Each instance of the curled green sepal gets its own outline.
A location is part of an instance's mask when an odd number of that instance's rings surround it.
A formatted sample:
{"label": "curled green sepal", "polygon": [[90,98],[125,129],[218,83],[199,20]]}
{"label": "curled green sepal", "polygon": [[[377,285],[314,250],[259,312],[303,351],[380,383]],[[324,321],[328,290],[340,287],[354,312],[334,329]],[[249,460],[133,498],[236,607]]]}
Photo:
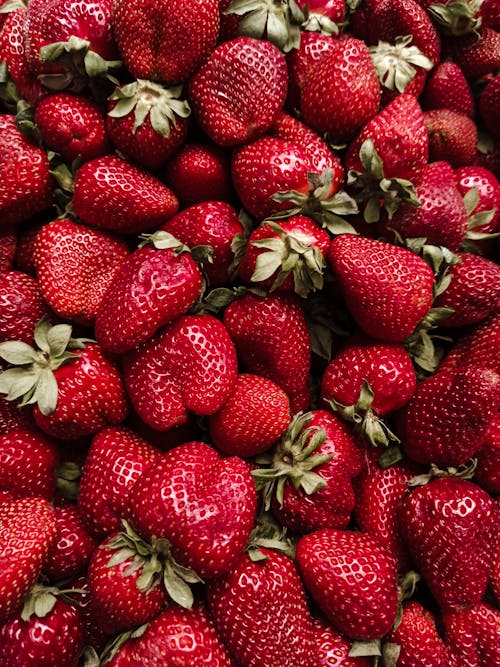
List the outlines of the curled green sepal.
{"label": "curled green sepal", "polygon": [[433,68],[433,62],[420,51],[419,47],[410,44],[413,39],[412,35],[396,37],[394,44],[383,41],[379,41],[378,45],[370,46],[369,49],[380,83],[389,90],[403,93],[408,85],[414,78],[417,72],[416,66],[427,71]]}
{"label": "curled green sepal", "polygon": [[190,252],[190,248],[178,240],[178,239],[168,232],[164,230],[159,230],[151,234],[142,234],[138,237],[142,240],[137,247],[141,248],[151,244],[156,250],[173,249],[176,256],[184,252]]}
{"label": "curled green sepal", "polygon": [[474,33],[479,36],[482,20],[479,14],[482,0],[456,0],[449,3],[436,3],[428,8],[429,15],[442,33],[456,37]]}
{"label": "curled green sepal", "polygon": [[288,536],[286,527],[282,526],[269,511],[264,511],[257,516],[254,527],[250,535],[248,544],[246,550],[250,558],[254,562],[261,562],[267,560],[269,556],[261,549],[267,549],[284,553],[292,558],[295,556],[295,542]]}

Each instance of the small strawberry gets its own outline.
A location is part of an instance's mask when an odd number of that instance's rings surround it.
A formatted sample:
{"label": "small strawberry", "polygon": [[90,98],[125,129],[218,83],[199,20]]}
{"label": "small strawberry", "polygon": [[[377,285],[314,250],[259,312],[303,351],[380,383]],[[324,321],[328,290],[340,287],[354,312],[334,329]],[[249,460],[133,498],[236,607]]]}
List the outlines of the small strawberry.
{"label": "small strawberry", "polygon": [[496,496],[500,495],[500,414],[497,413],[492,420],[486,433],[483,438],[481,446],[476,453],[477,463],[474,480],[478,484],[489,493]]}
{"label": "small strawberry", "polygon": [[450,109],[435,109],[424,113],[425,124],[429,135],[429,155],[431,161],[446,161],[454,167],[458,167],[473,164],[476,155],[477,133],[476,125],[470,117]]}
{"label": "small strawberry", "polygon": [[365,533],[344,530],[324,529],[302,536],[297,545],[296,560],[307,590],[334,628],[351,639],[370,640],[380,638],[392,629],[397,614],[397,586],[395,564],[378,540]]}
{"label": "small strawberry", "polygon": [[436,66],[433,71],[429,73],[423,93],[420,99],[423,109],[427,110],[444,108],[452,110],[472,118],[474,115],[475,106],[471,88],[459,66],[455,63],[450,61],[443,61]]}
{"label": "small strawberry", "polygon": [[500,663],[500,648],[498,640],[500,623],[500,611],[486,602],[479,602],[478,604],[466,609],[446,614],[444,618],[446,642],[449,648],[449,667],[457,667],[472,665],[476,667],[489,667]]}
{"label": "small strawberry", "polygon": [[500,132],[498,128],[498,118],[500,114],[500,105],[499,101],[500,93],[500,77],[498,74],[488,82],[481,93],[479,100],[479,114],[484,125],[490,134],[500,140]]}
{"label": "small strawberry", "polygon": [[20,271],[3,271],[0,275],[0,340],[5,341],[16,338],[30,345],[33,341],[33,332],[36,324],[48,310],[41,293],[39,283],[32,277]]}

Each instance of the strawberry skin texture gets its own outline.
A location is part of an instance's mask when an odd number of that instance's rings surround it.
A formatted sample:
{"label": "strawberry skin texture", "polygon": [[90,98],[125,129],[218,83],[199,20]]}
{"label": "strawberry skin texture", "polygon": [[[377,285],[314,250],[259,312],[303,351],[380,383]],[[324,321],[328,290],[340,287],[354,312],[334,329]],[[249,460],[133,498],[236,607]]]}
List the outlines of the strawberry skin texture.
{"label": "strawberry skin texture", "polygon": [[190,80],[189,87],[189,97],[193,112],[202,130],[217,144],[223,146],[232,146],[249,142],[261,135],[269,129],[283,106],[287,90],[288,75],[284,56],[271,42],[242,36],[221,44],[214,50],[208,59]]}
{"label": "strawberry skin texture", "polygon": [[434,277],[432,270],[422,259],[409,250],[376,240],[351,234],[340,234],[331,243],[327,257],[335,273],[349,309],[354,318],[365,333],[377,339],[388,342],[401,342],[412,333],[417,325],[428,312],[431,306]]}
{"label": "strawberry skin texture", "polygon": [[326,622],[322,619],[313,618],[315,630],[315,642],[317,646],[318,654],[318,667],[372,667],[371,657],[350,657],[349,653],[352,647],[352,642],[348,640],[335,630]]}
{"label": "strawberry skin texture", "polygon": [[133,234],[157,228],[178,211],[178,200],[172,191],[151,174],[134,166],[114,155],[105,155],[85,163],[78,171],[75,178],[74,187],[73,205],[75,212],[81,220],[91,226],[125,234]]}
{"label": "strawberry skin texture", "polygon": [[477,188],[479,197],[478,203],[471,213],[473,215],[485,211],[490,211],[497,209],[491,220],[487,223],[476,228],[476,230],[484,232],[494,232],[497,228],[500,217],[500,184],[494,174],[487,168],[475,165],[458,168],[454,171],[458,188],[463,197],[473,187]]}
{"label": "strawberry skin texture", "polygon": [[475,110],[474,101],[471,88],[459,66],[455,63],[450,61],[445,61],[438,64],[433,71],[429,73],[423,93],[420,99],[423,108],[426,110],[442,108],[450,109],[468,116],[472,118]]}
{"label": "strawberry skin texture", "polygon": [[476,452],[477,464],[475,475],[475,481],[485,490],[489,493],[495,496],[500,496],[500,414],[496,414],[491,422],[482,442],[480,449]]}
{"label": "strawberry skin texture", "polygon": [[465,77],[470,81],[474,81],[494,72],[500,67],[500,32],[484,26],[479,35],[472,34],[457,38],[452,37],[444,41],[444,47],[445,55],[459,65],[464,73]]}
{"label": "strawberry skin texture", "polygon": [[229,397],[236,382],[237,368],[236,350],[223,323],[210,315],[186,315],[178,319],[157,336],[126,356],[123,362],[123,377],[132,405],[142,420],[152,428],[162,431],[187,422],[189,410],[200,415],[209,415],[219,411]]}
{"label": "strawberry skin texture", "polygon": [[435,109],[424,113],[425,124],[429,135],[429,153],[431,161],[445,161],[455,168],[473,164],[476,155],[477,135],[477,128],[475,122],[469,117],[461,113],[448,109]]}
{"label": "strawberry skin texture", "polygon": [[165,453],[159,461],[147,469],[132,488],[128,500],[128,518],[137,531],[146,539],[150,540],[154,536],[167,539],[172,544],[172,555],[179,564],[192,568],[200,577],[208,579],[219,576],[230,570],[246,546],[254,523],[257,501],[255,488],[249,465],[238,457],[223,458],[210,446],[201,442],[192,441],[181,445]]}
{"label": "strawberry skin texture", "polygon": [[173,249],[157,249],[152,246],[146,246],[137,249],[122,263],[104,295],[97,313],[95,324],[95,332],[96,338],[105,351],[115,354],[120,354],[134,348],[140,343],[147,341],[162,327],[186,312],[194,303],[200,292],[202,283],[200,270],[188,253],[176,255]]}
{"label": "strawberry skin texture", "polygon": [[198,69],[213,50],[218,36],[220,23],[218,0],[135,0],[131,3],[127,0],[116,0],[113,4],[113,12],[112,21],[115,38],[122,58],[127,69],[134,77],[174,84],[184,82]]}
{"label": "strawberry skin texture", "polygon": [[479,102],[479,114],[488,132],[495,138],[500,139],[500,131],[498,128],[498,118],[500,115],[500,76],[497,75],[488,82],[481,94]]}
{"label": "strawberry skin texture", "polygon": [[254,563],[247,554],[242,554],[231,570],[223,576],[209,582],[207,586],[207,602],[215,625],[228,648],[241,667],[256,667],[261,664],[270,667],[293,667],[297,665],[312,667],[316,664],[316,652],[312,622],[308,609],[303,586],[293,560],[285,554],[261,548],[261,552],[267,557],[263,560]]}
{"label": "strawberry skin texture", "polygon": [[36,279],[20,271],[14,270],[0,273],[0,341],[19,340],[29,344],[33,344],[33,332],[36,324],[47,311],[47,307],[42,296],[39,284]]}
{"label": "strawberry skin texture", "polygon": [[45,300],[55,313],[64,319],[87,325],[94,321],[103,296],[125,258],[130,254],[127,243],[103,231],[95,230],[83,225],[65,219],[54,221],[43,227],[38,234],[34,246],[33,259],[41,291]]}
{"label": "strawberry skin texture", "polygon": [[500,315],[495,315],[474,328],[468,333],[460,338],[451,349],[439,366],[439,370],[447,370],[454,369],[460,366],[477,366],[491,369],[500,374]]}
{"label": "strawberry skin texture", "polygon": [[398,522],[400,533],[406,544],[416,566],[442,610],[460,610],[480,602],[487,586],[491,568],[498,521],[498,510],[494,502],[486,492],[472,482],[457,478],[437,478],[423,486],[417,487],[404,497],[398,511]]}
{"label": "strawberry skin texture", "polygon": [[22,606],[25,597],[40,575],[51,545],[56,536],[56,524],[52,507],[47,500],[36,496],[0,503],[0,622],[4,622]]}
{"label": "strawberry skin texture", "polygon": [[500,664],[500,645],[498,641],[500,629],[500,611],[486,602],[481,602],[468,609],[454,613],[446,614],[444,618],[446,641],[449,648],[449,667],[488,667]]}
{"label": "strawberry skin texture", "polygon": [[307,590],[333,626],[347,637],[364,640],[380,638],[392,628],[396,617],[397,607],[397,587],[394,561],[376,539],[369,535],[359,532],[329,529],[323,529],[301,537],[297,545],[296,560]]}
{"label": "strawberry skin texture", "polygon": [[160,453],[142,438],[131,430],[123,426],[108,426],[97,433],[92,440],[84,465],[78,493],[78,505],[85,523],[92,533],[100,537],[120,530],[121,526],[120,520],[124,515],[128,494],[133,485],[147,468],[159,459]]}

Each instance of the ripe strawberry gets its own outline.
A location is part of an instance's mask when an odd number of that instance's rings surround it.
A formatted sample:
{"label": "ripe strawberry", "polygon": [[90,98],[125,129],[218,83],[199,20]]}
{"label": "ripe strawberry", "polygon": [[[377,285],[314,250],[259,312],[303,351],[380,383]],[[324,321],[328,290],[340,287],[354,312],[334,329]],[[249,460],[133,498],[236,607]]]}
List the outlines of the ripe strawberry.
{"label": "ripe strawberry", "polygon": [[186,315],[179,318],[156,336],[126,356],[123,363],[123,375],[129,397],[136,412],[146,424],[161,432],[188,421],[188,411],[200,415],[210,415],[220,410],[230,396],[236,381],[237,369],[236,351],[228,333],[223,324],[212,315]]}
{"label": "ripe strawberry", "polygon": [[318,667],[371,667],[372,663],[372,657],[361,656],[351,657],[352,642],[348,640],[335,630],[326,622],[321,619],[313,618],[315,641],[317,648]]}
{"label": "ripe strawberry", "polygon": [[429,464],[433,463],[439,466],[460,466],[478,451],[493,417],[500,406],[500,376],[492,370],[475,366],[463,366],[453,370],[442,370],[420,383],[412,397],[398,415],[398,433],[401,438],[403,449],[410,458],[420,463]]}
{"label": "ripe strawberry", "polygon": [[290,404],[287,394],[277,385],[269,379],[249,373],[241,373],[238,377],[230,395],[220,409],[209,417],[209,428],[211,440],[218,449],[225,454],[233,456],[250,457],[269,449],[284,432],[290,420]]}
{"label": "ripe strawberry", "polygon": [[175,215],[161,228],[171,234],[181,242],[192,248],[198,246],[210,246],[212,250],[212,261],[203,265],[204,272],[211,286],[223,285],[228,283],[230,279],[230,268],[234,259],[232,248],[232,242],[235,236],[244,233],[243,227],[239,220],[237,211],[234,207],[223,201],[210,200],[187,207]]}
{"label": "ripe strawberry", "polygon": [[223,146],[232,146],[249,142],[261,135],[269,129],[283,106],[287,90],[287,70],[284,55],[270,42],[243,36],[219,44],[189,82],[189,97],[195,117],[199,125],[212,141]]}
{"label": "ripe strawberry", "polygon": [[55,443],[43,434],[31,429],[23,428],[16,428],[0,436],[0,490],[9,491],[13,497],[23,497],[38,496],[51,500],[55,490],[55,474],[56,466],[59,460],[59,454]]}
{"label": "ripe strawberry", "polygon": [[100,537],[119,531],[121,527],[120,520],[124,515],[128,495],[132,486],[147,468],[159,458],[159,452],[136,433],[123,426],[108,426],[94,436],[84,463],[78,494],[78,506],[85,522],[91,532]]}
{"label": "ripe strawberry", "polygon": [[30,345],[33,341],[33,331],[36,324],[42,316],[46,314],[47,308],[42,296],[38,282],[30,276],[20,271],[14,270],[0,273],[0,341],[6,341],[16,338]]}
{"label": "ripe strawberry", "polygon": [[153,7],[141,0],[130,3],[126,0],[116,0],[113,5],[112,21],[115,38],[122,58],[127,69],[134,77],[157,81],[162,81],[169,85],[184,82],[198,69],[213,50],[217,39],[220,25],[218,0],[182,0],[174,2],[170,0],[163,0]]}
{"label": "ripe strawberry", "polygon": [[451,308],[455,311],[440,323],[442,327],[458,327],[476,324],[500,311],[500,266],[494,262],[473,253],[461,252],[456,254],[460,261],[452,266],[449,272],[451,281],[447,289],[436,298],[433,305],[437,307],[446,307]]}
{"label": "ripe strawberry", "polygon": [[384,641],[383,650],[397,652],[397,667],[412,667],[417,664],[425,665],[429,667],[448,667],[448,649],[436,630],[436,622],[434,616],[418,602],[410,601],[403,605],[401,621],[395,630],[388,634]]}
{"label": "ripe strawberry", "polygon": [[50,173],[49,161],[44,151],[23,135],[16,127],[14,117],[4,114],[0,114],[0,179],[3,185],[0,195],[0,209],[3,225],[20,223],[36,213],[48,207],[52,202],[53,179]]}
{"label": "ripe strawberry", "polygon": [[40,575],[51,545],[56,535],[56,526],[52,506],[45,499],[34,496],[0,503],[0,559],[2,563],[0,574],[0,622],[5,622],[22,607],[25,596],[29,592]]}
{"label": "ripe strawberry", "polygon": [[350,234],[341,234],[332,241],[328,254],[328,259],[335,273],[349,310],[359,325],[368,335],[386,342],[401,342],[414,331],[415,327],[429,311],[432,301],[433,272],[423,260],[409,250],[376,240]]}
{"label": "ripe strawberry", "polygon": [[378,109],[381,93],[377,75],[367,47],[362,41],[351,37],[335,41],[335,48],[330,47],[325,55],[318,60],[303,77],[301,87],[301,111],[305,122],[318,132],[328,134],[330,141],[339,143],[350,139],[354,134],[359,129],[375,115]]}
{"label": "ripe strawberry", "polygon": [[9,226],[0,231],[0,272],[11,271],[14,267],[14,262],[17,249],[18,239],[18,235],[14,224],[11,229]]}
{"label": "ripe strawberry", "polygon": [[74,183],[73,207],[76,214],[88,225],[125,234],[132,234],[157,228],[178,210],[178,202],[173,192],[152,175],[113,155],[107,155],[87,162],[78,169]]}
{"label": "ripe strawberry", "polygon": [[259,457],[259,463],[267,466],[252,471],[258,490],[262,490],[265,509],[271,508],[274,515],[282,525],[296,533],[306,533],[325,528],[346,528],[349,523],[355,502],[352,481],[362,470],[362,454],[357,442],[347,428],[338,418],[323,410],[314,410],[304,414],[300,413],[293,418],[277,445],[264,457]]}
{"label": "ripe strawberry", "polygon": [[350,638],[365,640],[381,638],[393,627],[397,611],[397,587],[395,563],[376,539],[365,533],[344,530],[324,529],[302,536],[297,545],[296,560],[307,590],[334,628]]}
{"label": "ripe strawberry", "polygon": [[500,114],[500,105],[499,101],[500,95],[500,77],[498,74],[488,82],[482,92],[479,101],[479,114],[484,125],[490,134],[500,140],[500,132],[498,128],[498,118]]}
{"label": "ripe strawberry", "polygon": [[263,558],[254,561],[248,553],[242,554],[230,571],[207,584],[208,607],[217,629],[238,664],[244,667],[263,665],[270,667],[291,667],[298,664],[308,667],[316,665],[316,649],[314,643],[315,636],[303,586],[293,560],[285,554],[265,548],[260,548]]}
{"label": "ripe strawberry", "polygon": [[247,372],[268,378],[278,385],[290,396],[303,391],[307,386],[311,363],[311,350],[310,337],[303,310],[298,298],[292,294],[271,294],[261,297],[248,292],[231,303],[224,312],[223,321],[235,345],[239,361]]}
{"label": "ripe strawberry", "polygon": [[128,517],[134,528],[148,541],[154,537],[168,540],[172,557],[183,567],[191,568],[200,577],[207,579],[218,577],[230,570],[240,557],[247,543],[255,518],[257,499],[249,465],[238,457],[223,457],[207,444],[193,441],[179,446],[167,452],[156,462],[145,471],[131,489],[128,499]]}
{"label": "ripe strawberry", "polygon": [[185,141],[187,133],[190,108],[186,101],[179,99],[181,92],[180,88],[166,88],[156,83],[140,79],[134,82],[117,87],[109,98],[106,126],[109,137],[117,149],[127,157],[141,166],[153,171],[160,169]]}
{"label": "ripe strawberry", "polygon": [[498,640],[500,621],[500,611],[486,602],[480,602],[470,608],[444,615],[446,642],[449,647],[449,663],[450,667],[474,665],[474,667],[489,667],[500,663],[500,648]]}
{"label": "ripe strawberry", "polygon": [[478,603],[484,594],[488,581],[497,522],[497,509],[494,502],[485,491],[471,482],[459,478],[447,477],[433,479],[429,483],[416,487],[408,494],[404,496],[399,507],[398,518],[399,531],[407,546],[415,564],[437,602],[443,610],[459,610]]}
{"label": "ripe strawberry", "polygon": [[201,273],[188,251],[189,249],[164,230],[145,239],[144,243],[123,261],[106,291],[98,309],[95,324],[95,332],[96,338],[105,351],[119,354],[134,348],[140,343],[148,340],[163,326],[182,315],[193,305],[201,290]]}
{"label": "ripe strawberry", "polygon": [[500,599],[500,539],[497,538],[493,556],[493,561],[490,582],[491,589],[495,600],[498,606]]}
{"label": "ripe strawberry", "polygon": [[461,69],[456,63],[449,61],[443,61],[438,64],[428,76],[424,90],[420,100],[422,107],[426,110],[447,108],[472,118],[474,115],[474,101],[471,89]]}
{"label": "ripe strawberry", "polygon": [[477,201],[476,205],[470,212],[471,217],[468,224],[471,229],[471,218],[473,222],[473,231],[478,231],[484,233],[488,233],[495,232],[500,219],[500,185],[494,174],[488,169],[484,167],[476,165],[472,165],[456,169],[455,173],[458,189],[464,197],[473,188],[477,188]]}
{"label": "ripe strawberry", "polygon": [[468,81],[473,81],[479,79],[488,74],[495,72],[500,67],[500,33],[488,27],[483,27],[478,34],[473,33],[462,37],[453,37],[446,39],[443,43],[445,56],[451,59],[459,65]]}
{"label": "ripe strawberry", "polygon": [[468,333],[460,338],[452,348],[439,366],[439,370],[451,370],[461,366],[477,366],[491,369],[500,374],[500,315],[495,315],[474,328]]}
{"label": "ripe strawberry", "polygon": [[480,448],[476,453],[477,463],[474,480],[478,484],[489,493],[496,496],[500,495],[500,414],[497,413],[493,418],[484,437]]}
{"label": "ripe strawberry", "polygon": [[129,248],[125,242],[103,231],[93,229],[66,219],[58,219],[44,226],[37,235],[34,246],[33,259],[42,295],[46,302],[59,317],[86,325],[94,321],[105,292],[125,259],[129,254]]}
{"label": "ripe strawberry", "polygon": [[480,7],[479,12],[482,18],[482,25],[493,29],[500,32],[500,7],[497,0],[483,0]]}
{"label": "ripe strawberry", "polygon": [[46,148],[59,153],[65,162],[71,162],[80,156],[83,162],[99,157],[108,153],[111,148],[107,137],[105,123],[103,114],[97,105],[86,97],[61,92],[50,95],[40,101],[35,110],[34,120]]}
{"label": "ripe strawberry", "polygon": [[435,109],[424,113],[425,124],[429,135],[429,153],[431,161],[446,161],[454,167],[458,167],[473,164],[476,155],[477,129],[473,120],[467,116],[449,109]]}

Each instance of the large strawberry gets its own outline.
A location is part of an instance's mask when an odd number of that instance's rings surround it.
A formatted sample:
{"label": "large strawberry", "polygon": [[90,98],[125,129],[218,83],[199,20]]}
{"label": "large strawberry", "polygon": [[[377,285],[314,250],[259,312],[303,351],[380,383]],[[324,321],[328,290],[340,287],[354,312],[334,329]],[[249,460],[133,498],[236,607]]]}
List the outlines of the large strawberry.
{"label": "large strawberry", "polygon": [[452,613],[444,614],[445,632],[446,642],[449,648],[449,667],[460,667],[464,665],[472,665],[479,667],[489,667],[500,663],[500,646],[498,641],[500,622],[500,611],[487,602],[480,602],[472,607]]}
{"label": "large strawberry", "polygon": [[39,284],[36,279],[21,271],[13,270],[0,273],[0,341],[6,341],[15,338],[29,344],[33,343],[33,332],[36,324],[47,311],[47,307],[42,296]]}
{"label": "large strawberry", "polygon": [[189,253],[189,249],[164,230],[150,237],[121,264],[103,297],[96,316],[95,329],[96,338],[105,350],[114,353],[122,353],[151,338],[160,328],[186,312],[193,304],[200,293],[202,281],[200,270]]}
{"label": "large strawberry", "polygon": [[482,323],[474,328],[465,335],[458,339],[455,345],[451,349],[439,366],[439,370],[447,370],[454,369],[460,366],[465,366],[469,365],[490,368],[500,374],[500,315],[494,315],[486,320]]}
{"label": "large strawberry", "polygon": [[[221,409],[232,393],[236,381],[237,363],[235,348],[223,323],[211,315],[186,315],[179,318],[156,336],[127,355],[123,363],[124,380],[132,405],[144,423],[160,431],[169,429],[187,421],[189,411],[199,415],[210,415]],[[288,401],[285,393],[277,387],[284,395],[284,402]]]}

